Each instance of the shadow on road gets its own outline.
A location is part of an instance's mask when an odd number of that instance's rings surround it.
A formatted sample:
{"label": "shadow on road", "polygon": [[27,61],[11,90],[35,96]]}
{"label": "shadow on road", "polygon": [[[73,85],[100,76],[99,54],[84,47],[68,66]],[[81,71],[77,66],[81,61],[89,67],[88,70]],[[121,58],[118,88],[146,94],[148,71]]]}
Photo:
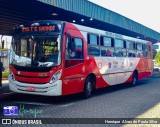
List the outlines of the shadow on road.
{"label": "shadow on road", "polygon": [[[52,97],[48,96],[31,95],[23,94],[19,94],[15,93],[17,94],[9,95],[1,100],[2,103],[9,102],[23,101],[28,102],[34,102],[48,104],[58,105],[63,104],[79,101],[84,100],[82,93],[78,94],[71,95],[65,96]],[[135,87],[131,87],[130,84],[122,84],[108,87],[99,89],[93,92],[92,98],[99,96],[102,96],[106,94],[110,94],[110,93],[119,91],[127,89],[133,89],[139,86],[146,85],[147,85],[154,80],[154,79],[159,77],[160,79],[160,72],[154,72],[152,76],[148,78],[141,80],[139,80],[137,86]]]}
{"label": "shadow on road", "polygon": [[[10,101],[14,102],[18,101],[21,102],[19,101],[31,102],[35,102],[47,104],[52,104],[56,105],[69,103],[79,101],[84,100],[83,95],[82,97],[82,93],[78,93],[80,94],[76,94],[64,96],[59,96],[55,97],[45,96],[34,95],[22,94],[16,94],[10,95],[7,97],[1,100],[1,102],[12,102]],[[103,96],[104,94],[108,94],[114,92],[121,91],[119,90],[131,89],[135,87],[131,87],[130,84],[120,84],[118,85],[112,86],[104,88],[98,89],[97,90],[93,92],[92,98],[96,97],[97,96]],[[141,85],[147,85],[148,81],[149,83],[151,79],[146,79],[138,81],[138,83],[136,87],[140,86]]]}
{"label": "shadow on road", "polygon": [[[65,96],[55,97],[43,96],[33,95],[21,94],[17,94],[9,95],[9,96],[2,99],[0,105],[0,112],[1,112],[3,108],[1,107],[6,106],[18,106],[23,105],[28,109],[41,109],[45,112],[41,115],[38,117],[45,117],[44,115],[49,116],[50,110],[55,113],[60,112],[70,113],[73,110],[79,112],[75,109],[79,108],[83,110],[84,110],[86,106],[89,106],[98,105],[104,109],[106,109],[104,111],[110,114],[110,117],[114,117],[116,113],[112,113],[110,110],[121,108],[120,109],[118,116],[120,117],[124,116],[128,116],[128,112],[125,112],[127,108],[129,112],[130,112],[132,117],[135,116],[142,114],[152,107],[157,104],[159,100],[157,98],[157,87],[155,91],[155,89],[151,89],[151,84],[155,86],[154,83],[158,83],[157,75],[154,75],[150,77],[142,80],[139,80],[137,85],[136,87],[132,87],[128,84],[122,84],[96,90],[93,94],[92,98],[88,100],[84,99],[81,94],[77,94]],[[92,109],[87,109],[91,112],[89,114],[93,112],[94,108]],[[148,95],[152,97],[151,101],[149,100]],[[97,113],[102,114],[100,109],[98,113],[97,111]],[[146,104],[146,107],[142,106],[142,104]],[[96,117],[96,113],[92,114]],[[135,110],[132,113],[131,110]],[[0,115],[0,117],[5,117],[3,116]],[[125,103],[123,102],[125,99]],[[74,112],[72,115],[74,116]],[[133,108],[138,107],[135,109]],[[52,116],[51,113],[50,116]],[[110,102],[112,103],[107,103]]]}

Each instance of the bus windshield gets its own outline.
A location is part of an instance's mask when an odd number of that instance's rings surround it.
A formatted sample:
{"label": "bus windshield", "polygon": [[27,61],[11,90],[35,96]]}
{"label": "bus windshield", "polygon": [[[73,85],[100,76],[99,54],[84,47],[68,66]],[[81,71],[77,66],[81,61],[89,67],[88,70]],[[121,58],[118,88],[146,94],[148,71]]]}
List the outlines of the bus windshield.
{"label": "bus windshield", "polygon": [[60,42],[61,36],[59,35],[60,36],[49,37],[45,36],[39,37],[41,36],[23,37],[13,37],[12,44],[10,52],[10,64],[20,66],[26,66],[43,67],[47,67],[56,66],[60,65],[61,61],[61,46]]}

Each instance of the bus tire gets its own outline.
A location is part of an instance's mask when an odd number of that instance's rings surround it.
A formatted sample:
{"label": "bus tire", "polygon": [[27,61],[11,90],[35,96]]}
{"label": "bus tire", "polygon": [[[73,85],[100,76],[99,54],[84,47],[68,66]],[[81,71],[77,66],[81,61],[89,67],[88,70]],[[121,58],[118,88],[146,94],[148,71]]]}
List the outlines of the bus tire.
{"label": "bus tire", "polygon": [[136,71],[135,70],[132,76],[131,86],[135,87],[137,83],[138,79],[138,75]]}
{"label": "bus tire", "polygon": [[93,84],[94,82],[92,81],[95,81],[91,79],[91,76],[88,76],[90,77],[86,77],[88,78],[86,79],[84,88],[83,97],[86,99],[90,98],[93,90]]}

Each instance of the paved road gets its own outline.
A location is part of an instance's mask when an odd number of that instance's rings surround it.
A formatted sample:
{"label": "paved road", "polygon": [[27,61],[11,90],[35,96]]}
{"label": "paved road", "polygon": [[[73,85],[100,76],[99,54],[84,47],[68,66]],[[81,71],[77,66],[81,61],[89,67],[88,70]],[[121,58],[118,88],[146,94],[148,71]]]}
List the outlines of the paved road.
{"label": "paved road", "polygon": [[[81,95],[81,94],[74,95],[62,97],[50,97],[27,95],[19,94],[9,95],[1,100],[0,107],[0,111],[1,113],[2,111],[2,107],[11,105],[14,106],[23,107],[23,105],[25,109],[36,109],[41,112],[35,116],[34,114],[28,113],[24,113],[16,117],[21,118],[36,118],[34,117],[43,118],[135,118],[143,114],[151,109],[160,103],[160,76],[154,76],[149,78],[142,80],[139,81],[137,86],[135,87],[130,87],[129,85],[125,84],[97,90],[94,94],[90,99],[83,99]],[[0,113],[0,118],[1,118],[5,117]],[[160,107],[158,111],[156,108],[157,112],[160,112]],[[151,117],[154,117],[153,113]]]}

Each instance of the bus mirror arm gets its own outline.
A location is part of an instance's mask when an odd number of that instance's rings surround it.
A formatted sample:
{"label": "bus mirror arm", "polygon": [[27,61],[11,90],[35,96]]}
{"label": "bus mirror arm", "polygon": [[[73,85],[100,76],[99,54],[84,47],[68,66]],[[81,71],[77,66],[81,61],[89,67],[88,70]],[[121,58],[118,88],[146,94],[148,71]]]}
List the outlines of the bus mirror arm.
{"label": "bus mirror arm", "polygon": [[71,37],[71,35],[69,33],[65,32],[65,35],[69,37]]}
{"label": "bus mirror arm", "polygon": [[34,40],[34,36],[31,36],[32,40]]}

